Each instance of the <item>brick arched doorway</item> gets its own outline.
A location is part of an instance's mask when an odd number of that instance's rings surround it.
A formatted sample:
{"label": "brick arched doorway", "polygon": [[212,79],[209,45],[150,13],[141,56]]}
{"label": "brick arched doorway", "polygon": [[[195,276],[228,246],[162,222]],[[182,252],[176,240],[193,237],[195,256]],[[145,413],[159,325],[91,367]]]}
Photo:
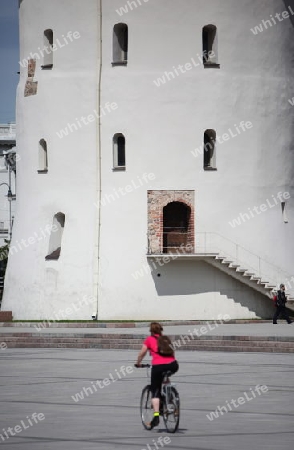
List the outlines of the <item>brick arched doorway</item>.
{"label": "brick arched doorway", "polygon": [[194,203],[194,191],[186,190],[187,191],[155,190],[150,190],[148,193],[148,254],[178,253],[179,247],[182,253],[194,253],[194,216],[195,212]]}

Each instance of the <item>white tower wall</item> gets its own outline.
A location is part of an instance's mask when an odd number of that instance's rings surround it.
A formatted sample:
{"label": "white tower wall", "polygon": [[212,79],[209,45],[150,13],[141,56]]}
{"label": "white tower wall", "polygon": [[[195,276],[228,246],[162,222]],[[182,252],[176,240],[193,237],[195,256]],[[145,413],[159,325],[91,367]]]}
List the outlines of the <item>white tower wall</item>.
{"label": "white tower wall", "polygon": [[[127,171],[123,173],[104,172],[103,185],[107,193],[125,186],[144,172],[155,174],[155,180],[148,185],[148,189],[164,189],[195,190],[195,232],[209,231],[221,234],[220,245],[230,253],[236,248],[226,238],[252,251],[262,259],[272,261],[277,267],[290,272],[293,265],[293,177],[292,109],[287,100],[293,93],[290,77],[293,66],[287,57],[293,50],[293,27],[290,21],[282,23],[255,36],[250,29],[271,15],[285,9],[283,2],[219,1],[171,2],[163,1],[154,5],[143,5],[125,16],[131,35],[128,67],[112,68],[110,64],[111,51],[109,38],[116,16],[111,1],[104,5],[105,20],[103,30],[103,99],[107,101],[109,92],[114,93],[119,106],[118,121],[109,116],[102,127],[102,152],[109,168],[111,164],[110,137],[116,132],[124,132],[127,142]],[[220,281],[215,285],[215,273],[206,265],[195,262],[172,262],[150,275],[131,281],[130,274],[146,266],[147,222],[146,189],[142,188],[103,209],[101,248],[103,289],[101,293],[100,312],[103,318],[112,318],[114,308],[119,318],[127,318],[131,309],[135,318],[211,318],[214,314],[225,311],[234,317],[270,316],[271,303],[241,284],[222,274],[217,275],[224,280],[225,290]],[[205,69],[200,65],[157,88],[152,81],[181,64],[185,65],[202,52],[201,34],[203,26],[211,23],[218,26],[218,49],[220,69]],[[191,151],[203,144],[203,132],[209,128],[215,129],[220,137],[242,121],[251,121],[253,127],[236,137],[216,146],[217,172],[203,172],[203,156],[193,157]],[[283,223],[280,203],[233,228],[228,222],[269,200],[272,204],[279,191],[288,193],[291,197],[287,204],[288,224]],[[230,303],[229,298],[234,298],[234,308]],[[161,272],[160,282],[155,274]],[[128,241],[121,238],[130,234]],[[262,307],[252,307],[259,302]],[[244,252],[251,261],[250,253]]]}
{"label": "white tower wall", "polygon": [[[97,210],[93,207],[97,192],[97,158],[96,151],[98,139],[97,124],[91,124],[91,131],[86,127],[70,133],[67,137],[59,138],[57,132],[84,115],[88,115],[98,108],[97,83],[99,76],[100,57],[98,52],[99,32],[99,14],[98,3],[94,0],[87,0],[86,16],[84,3],[77,0],[58,0],[54,1],[26,0],[20,5],[20,59],[28,58],[31,52],[38,53],[38,47],[43,48],[43,34],[45,29],[52,28],[54,32],[54,43],[57,38],[62,45],[54,53],[54,65],[52,70],[42,70],[43,58],[38,60],[34,80],[38,82],[37,95],[23,97],[28,68],[22,68],[17,95],[17,133],[21,157],[18,167],[18,203],[17,218],[14,226],[12,247],[20,243],[21,248],[10,257],[6,280],[3,308],[12,308],[14,318],[54,318],[72,304],[78,305],[85,295],[89,304],[85,316],[89,317],[92,310],[91,299],[95,290],[95,253]],[[59,212],[65,213],[65,225],[62,240],[61,256],[58,261],[45,261],[49,245],[49,235],[45,228],[53,224],[53,215]],[[48,174],[38,174],[38,142],[43,138],[47,141],[48,155]],[[66,36],[68,31],[79,32],[81,37],[66,45],[62,35]],[[35,243],[25,246],[21,241],[35,236]],[[74,319],[79,311],[72,313]]]}
{"label": "white tower wall", "polygon": [[[254,35],[250,29],[287,8],[283,1],[253,0],[193,0],[151,0],[121,16],[115,11],[125,4],[118,0],[102,1],[102,49],[101,106],[116,102],[117,109],[101,117],[101,143],[97,123],[84,126],[63,139],[57,138],[56,131],[99,108],[99,1],[87,0],[87,4],[76,0],[52,1],[23,0],[20,10],[22,43],[21,59],[31,52],[46,28],[53,28],[57,38],[70,30],[79,32],[82,38],[55,52],[53,71],[41,70],[37,60],[36,79],[39,83],[37,96],[23,97],[26,74],[23,69],[18,90],[18,141],[26,156],[20,162],[18,170],[18,208],[14,231],[14,243],[52,222],[53,215],[60,211],[66,215],[60,260],[45,261],[48,238],[10,257],[3,307],[13,310],[14,318],[54,318],[55,313],[83,297],[93,295],[98,303],[98,319],[206,319],[227,313],[233,318],[267,317],[272,313],[269,299],[201,261],[173,261],[149,273],[146,255],[148,229],[147,190],[164,190],[195,191],[195,243],[201,245],[204,232],[218,233],[221,250],[230,254],[238,248],[251,263],[250,249],[263,263],[269,259],[281,272],[282,282],[292,271],[294,254],[293,225],[293,108],[287,100],[293,98],[293,59],[289,58],[294,49],[292,22],[288,19]],[[198,63],[202,50],[202,27],[209,24],[217,25],[219,68],[205,69],[201,63],[157,88],[154,81],[193,59]],[[219,137],[238,126],[243,120],[253,126],[223,143],[216,142],[216,171],[203,171],[203,155],[193,156],[193,151],[202,145],[205,129],[214,129]],[[127,23],[129,31],[128,66],[112,66],[112,32],[114,23]],[[126,139],[126,171],[113,171],[112,136],[122,132]],[[42,136],[47,139],[49,151],[49,170],[47,175],[37,174],[37,143]],[[67,318],[90,318],[94,303],[73,313]],[[283,221],[279,193],[288,193],[286,204],[288,223]],[[251,210],[253,214],[233,228],[228,222]],[[101,199],[106,199],[104,207],[96,208],[101,173]],[[268,204],[266,211],[254,214],[254,208]],[[142,275],[135,280],[133,273],[143,270]],[[126,193],[128,184],[134,187]]]}

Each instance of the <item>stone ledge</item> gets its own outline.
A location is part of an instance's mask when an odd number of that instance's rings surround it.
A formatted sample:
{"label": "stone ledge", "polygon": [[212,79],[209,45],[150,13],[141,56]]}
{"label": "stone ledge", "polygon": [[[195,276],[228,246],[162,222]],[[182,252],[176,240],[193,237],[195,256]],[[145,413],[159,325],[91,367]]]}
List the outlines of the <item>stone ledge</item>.
{"label": "stone ledge", "polygon": [[[31,328],[40,327],[40,323],[42,328],[113,328],[140,328],[149,327],[151,320],[144,322],[99,322],[95,321],[91,322],[58,322],[48,319],[44,319],[37,322],[20,322],[2,323],[0,318],[0,327],[13,327],[20,328],[24,327]],[[216,323],[221,324],[220,320],[211,320],[207,319],[205,320],[186,320],[170,321],[158,320],[162,325],[163,327],[183,325],[201,325],[214,324]],[[223,322],[225,324],[249,324],[272,323],[272,319],[237,319]]]}
{"label": "stone ledge", "polygon": [[[2,333],[1,338],[6,344],[8,348],[48,348],[105,349],[118,349],[139,350],[146,335],[115,334],[102,334],[84,333],[78,334],[74,333],[64,334],[58,332],[52,333]],[[175,344],[175,351],[210,351],[233,352],[262,352],[285,353],[294,353],[294,336],[285,337],[280,336],[200,336],[188,342],[181,342],[181,335],[169,336]]]}
{"label": "stone ledge", "polygon": [[[80,342],[51,342],[47,340],[43,340],[42,342],[33,341],[29,342],[11,342],[7,339],[6,343],[8,348],[49,348],[70,349],[68,348],[77,349],[95,349],[114,350],[112,349],[121,350],[140,350],[142,344],[128,343],[116,343],[115,345],[112,343],[90,342],[78,341]],[[190,351],[203,351],[226,352],[240,352],[263,353],[294,353],[294,346],[269,346],[263,347],[247,345],[241,346],[237,346],[233,345],[229,346],[224,346],[213,341],[210,346],[194,346],[193,348],[189,348],[186,346],[177,350]]]}

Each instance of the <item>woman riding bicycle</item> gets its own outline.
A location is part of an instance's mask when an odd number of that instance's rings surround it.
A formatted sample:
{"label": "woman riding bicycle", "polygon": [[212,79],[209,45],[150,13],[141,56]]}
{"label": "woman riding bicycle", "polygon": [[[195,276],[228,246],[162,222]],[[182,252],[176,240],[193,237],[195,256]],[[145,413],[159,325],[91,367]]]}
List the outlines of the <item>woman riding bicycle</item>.
{"label": "woman riding bicycle", "polygon": [[165,372],[169,371],[173,374],[177,372],[179,368],[179,366],[174,356],[163,356],[158,353],[158,339],[162,334],[163,329],[161,325],[155,321],[150,324],[150,330],[151,336],[146,338],[138,355],[137,360],[137,366],[140,366],[143,359],[146,355],[148,350],[152,358],[151,382],[152,404],[154,415],[150,425],[151,429],[159,424],[159,418],[160,398],[163,375]]}

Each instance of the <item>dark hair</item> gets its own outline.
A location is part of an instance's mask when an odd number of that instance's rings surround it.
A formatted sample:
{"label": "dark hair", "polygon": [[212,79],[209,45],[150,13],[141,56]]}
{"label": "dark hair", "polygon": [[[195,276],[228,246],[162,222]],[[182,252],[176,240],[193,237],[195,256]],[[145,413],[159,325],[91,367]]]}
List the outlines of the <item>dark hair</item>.
{"label": "dark hair", "polygon": [[156,322],[152,322],[150,325],[150,331],[152,335],[156,334],[161,335],[163,330],[162,325],[161,327],[160,323]]}

